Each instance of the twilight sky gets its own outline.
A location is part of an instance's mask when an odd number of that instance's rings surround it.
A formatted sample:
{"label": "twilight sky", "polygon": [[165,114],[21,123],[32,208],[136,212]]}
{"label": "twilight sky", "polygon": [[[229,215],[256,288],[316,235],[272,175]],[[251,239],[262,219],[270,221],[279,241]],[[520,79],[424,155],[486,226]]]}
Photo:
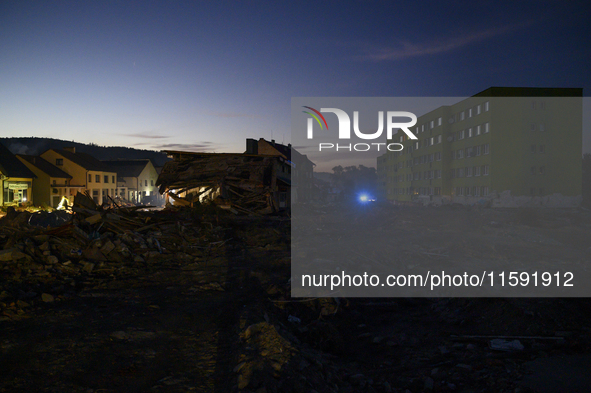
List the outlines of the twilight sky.
{"label": "twilight sky", "polygon": [[[428,1],[404,2],[384,1],[265,1],[168,1],[48,2],[4,1],[0,3],[0,136],[44,136],[95,144],[155,149],[230,152],[243,152],[248,137],[290,142],[290,97],[365,96],[470,96],[491,86],[582,87],[587,97],[591,88],[590,13],[587,1]],[[586,139],[585,152],[591,148]]]}

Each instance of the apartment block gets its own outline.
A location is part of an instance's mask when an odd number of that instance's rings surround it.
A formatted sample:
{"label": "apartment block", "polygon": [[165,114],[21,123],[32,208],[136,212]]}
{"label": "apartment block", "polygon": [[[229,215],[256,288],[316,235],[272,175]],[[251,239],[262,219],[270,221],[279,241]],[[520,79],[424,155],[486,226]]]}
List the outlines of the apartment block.
{"label": "apartment block", "polygon": [[460,203],[464,204],[485,203],[495,206],[574,206],[580,203],[582,191],[582,88],[520,88],[493,87],[450,106],[442,106],[420,117],[412,130],[419,139],[413,140],[400,132],[387,142],[401,143],[402,151],[385,153],[377,159],[378,187],[381,198],[397,203],[421,202],[427,204]]}

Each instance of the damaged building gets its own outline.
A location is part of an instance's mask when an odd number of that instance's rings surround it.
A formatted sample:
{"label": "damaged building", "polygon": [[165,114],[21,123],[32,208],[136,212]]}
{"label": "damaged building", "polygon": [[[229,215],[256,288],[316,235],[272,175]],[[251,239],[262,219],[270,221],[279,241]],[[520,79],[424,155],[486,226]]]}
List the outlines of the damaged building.
{"label": "damaged building", "polygon": [[284,168],[290,165],[285,159],[279,156],[273,156],[231,153],[197,153],[173,151],[165,151],[174,160],[165,164],[157,181],[160,193],[165,195],[166,203],[170,203],[184,206],[194,206],[199,203],[210,202],[236,213],[257,214],[268,214],[285,209],[289,206],[289,195],[290,181],[288,171]]}
{"label": "damaged building", "polygon": [[198,203],[214,203],[222,208],[230,210],[235,213],[258,214],[270,214],[288,209],[292,202],[308,200],[311,195],[314,164],[306,156],[299,153],[289,145],[285,145],[262,139],[247,139],[246,153],[211,153],[172,151],[163,151],[174,160],[165,164],[156,183],[168,203],[186,206],[193,206]]}

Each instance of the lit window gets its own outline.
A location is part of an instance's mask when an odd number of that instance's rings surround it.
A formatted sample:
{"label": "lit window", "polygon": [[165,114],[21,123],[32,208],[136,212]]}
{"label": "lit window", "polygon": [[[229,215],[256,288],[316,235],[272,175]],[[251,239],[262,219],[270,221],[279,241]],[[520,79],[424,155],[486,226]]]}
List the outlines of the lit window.
{"label": "lit window", "polygon": [[476,130],[475,135],[477,136],[481,134],[481,127],[479,124],[477,127],[476,125]]}
{"label": "lit window", "polygon": [[435,123],[433,119],[430,123],[430,127],[432,130],[435,126]]}
{"label": "lit window", "polygon": [[487,122],[488,123],[484,123],[484,133],[488,133],[489,131],[489,123]]}
{"label": "lit window", "polygon": [[439,117],[437,123],[438,126],[441,126],[442,124],[442,117]]}
{"label": "lit window", "polygon": [[489,101],[486,101],[484,104],[484,110],[485,112],[489,111]]}
{"label": "lit window", "polygon": [[460,111],[460,120],[464,120],[465,118],[465,114],[463,110],[461,113]]}
{"label": "lit window", "polygon": [[478,116],[481,112],[481,105],[477,105],[476,109],[476,113]]}
{"label": "lit window", "polygon": [[468,118],[471,118],[472,116],[472,108],[469,108],[467,112],[468,112]]}

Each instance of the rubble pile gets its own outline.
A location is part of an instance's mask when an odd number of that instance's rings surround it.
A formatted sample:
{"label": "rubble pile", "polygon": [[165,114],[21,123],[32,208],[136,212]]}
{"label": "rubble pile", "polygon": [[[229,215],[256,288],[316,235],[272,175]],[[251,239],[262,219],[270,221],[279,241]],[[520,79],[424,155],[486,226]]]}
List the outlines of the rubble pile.
{"label": "rubble pile", "polygon": [[191,206],[204,201],[215,201],[215,203],[236,213],[249,214],[257,213],[262,214],[268,214],[278,210],[270,193],[275,187],[276,176],[274,175],[276,158],[267,156],[212,154],[194,154],[188,159],[171,161],[166,163],[156,183],[161,193],[167,192],[176,204],[183,206]]}
{"label": "rubble pile", "polygon": [[70,297],[85,287],[99,287],[103,283],[123,277],[134,276],[156,264],[177,263],[190,263],[200,259],[222,243],[220,229],[209,222],[201,226],[187,225],[195,221],[190,212],[176,209],[158,212],[149,211],[149,206],[120,207],[115,205],[98,206],[89,196],[78,193],[71,212],[61,211],[35,213],[10,211],[0,221],[0,307],[1,319],[16,319],[25,314],[27,308],[38,302],[47,302]]}

